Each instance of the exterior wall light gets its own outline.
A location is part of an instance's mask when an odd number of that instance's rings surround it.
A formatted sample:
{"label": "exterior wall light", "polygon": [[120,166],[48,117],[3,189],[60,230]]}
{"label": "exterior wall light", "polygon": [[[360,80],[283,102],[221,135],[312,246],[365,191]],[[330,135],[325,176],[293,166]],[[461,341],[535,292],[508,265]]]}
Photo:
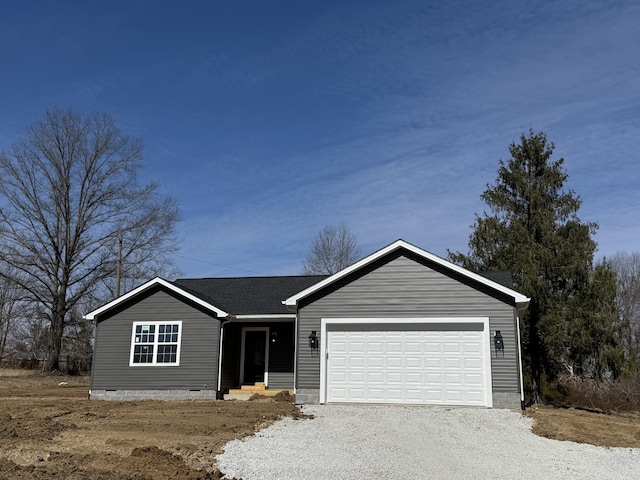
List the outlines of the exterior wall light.
{"label": "exterior wall light", "polygon": [[278,336],[277,332],[272,332],[271,335],[271,342],[275,344],[277,342]]}
{"label": "exterior wall light", "polygon": [[312,331],[308,337],[309,341],[309,347],[313,350],[315,350],[319,348],[319,339],[317,335],[316,331]]}
{"label": "exterior wall light", "polygon": [[501,332],[497,330],[495,333],[494,338],[494,345],[496,357],[498,357],[498,352],[502,352],[502,356],[504,359],[504,344],[503,337],[501,334]]}

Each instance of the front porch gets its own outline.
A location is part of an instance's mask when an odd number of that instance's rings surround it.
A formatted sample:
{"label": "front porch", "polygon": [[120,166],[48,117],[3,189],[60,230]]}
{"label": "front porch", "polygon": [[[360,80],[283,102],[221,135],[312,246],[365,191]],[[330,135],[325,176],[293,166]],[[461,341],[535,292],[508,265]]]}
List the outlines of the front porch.
{"label": "front porch", "polygon": [[292,319],[271,318],[267,321],[244,321],[237,319],[223,325],[220,374],[220,396],[226,399],[247,399],[256,394],[271,396],[283,391],[293,394],[294,376],[295,325]]}

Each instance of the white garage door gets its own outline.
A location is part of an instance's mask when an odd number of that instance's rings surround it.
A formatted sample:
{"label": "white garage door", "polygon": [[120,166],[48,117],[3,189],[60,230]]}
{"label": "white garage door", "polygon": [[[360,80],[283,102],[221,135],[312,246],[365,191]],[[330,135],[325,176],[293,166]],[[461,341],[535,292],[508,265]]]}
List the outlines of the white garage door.
{"label": "white garage door", "polygon": [[454,325],[442,324],[420,325],[349,325],[329,326],[327,330],[326,385],[326,402],[389,403],[459,405],[489,406],[487,352],[486,337],[482,322]]}

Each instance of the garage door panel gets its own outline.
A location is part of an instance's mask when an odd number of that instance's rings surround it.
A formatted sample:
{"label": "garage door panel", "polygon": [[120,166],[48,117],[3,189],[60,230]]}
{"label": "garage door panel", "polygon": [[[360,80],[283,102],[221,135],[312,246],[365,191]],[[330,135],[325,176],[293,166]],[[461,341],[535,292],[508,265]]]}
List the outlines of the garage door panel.
{"label": "garage door panel", "polygon": [[470,323],[463,326],[473,326],[472,331],[463,330],[458,324],[451,330],[434,329],[432,325],[422,329],[413,325],[406,331],[395,325],[387,332],[386,327],[363,325],[341,325],[339,331],[327,330],[327,346],[328,350],[326,400],[332,402],[439,404],[466,405],[484,405],[487,397],[485,363],[486,347],[482,326]]}
{"label": "garage door panel", "polygon": [[443,350],[445,354],[462,354],[462,344],[458,342],[445,342],[443,346]]}
{"label": "garage door panel", "polygon": [[369,390],[368,388],[368,402],[375,403],[380,403],[384,401],[384,390],[379,388],[378,389],[374,388],[370,388]]}
{"label": "garage door panel", "polygon": [[347,364],[349,368],[353,369],[364,368],[365,366],[365,357],[363,356],[350,356],[349,358],[348,356]]}
{"label": "garage door panel", "polygon": [[482,381],[483,379],[481,374],[464,373],[464,385],[468,386],[472,386],[481,387],[482,385]]}
{"label": "garage door panel", "polygon": [[403,346],[401,342],[391,341],[387,343],[386,344],[385,353],[389,354],[393,354],[402,353],[403,351]]}
{"label": "garage door panel", "polygon": [[466,341],[463,345],[463,353],[468,354],[478,354],[478,355],[482,354],[483,350],[483,346],[480,342],[476,342]]}
{"label": "garage door panel", "polygon": [[406,392],[406,399],[408,403],[416,403],[414,404],[424,403],[424,399],[423,392],[421,389],[407,389]]}
{"label": "garage door panel", "polygon": [[462,385],[462,376],[461,374],[457,374],[447,373],[444,378],[445,385],[449,386],[454,385]]}
{"label": "garage door panel", "polygon": [[444,395],[445,393],[444,398],[445,402],[452,403],[462,403],[463,401],[463,392],[460,390],[452,390],[448,389],[450,390],[445,390]]}
{"label": "garage door panel", "polygon": [[398,369],[402,368],[402,358],[400,357],[387,357],[386,360],[385,365],[387,369]]}
{"label": "garage door panel", "polygon": [[471,405],[484,405],[484,401],[483,392],[467,392],[466,394],[465,403]]}
{"label": "garage door panel", "polygon": [[423,357],[424,368],[427,369],[433,369],[440,370],[442,369],[443,359],[438,357]]}
{"label": "garage door panel", "polygon": [[435,404],[439,403],[443,403],[444,399],[443,396],[443,392],[440,390],[425,390],[425,400],[427,403],[431,403]]}
{"label": "garage door panel", "polygon": [[462,365],[463,359],[460,357],[448,357],[444,359],[444,367],[446,370],[457,369],[462,369]]}
{"label": "garage door panel", "polygon": [[424,368],[423,364],[423,360],[422,357],[417,357],[411,356],[413,357],[406,357],[405,362],[405,368],[409,369],[413,369],[415,368],[420,369]]}
{"label": "garage door panel", "polygon": [[380,369],[384,368],[385,362],[385,361],[384,357],[378,356],[374,356],[376,357],[368,357],[367,362],[367,367],[370,368],[375,369],[379,368]]}
{"label": "garage door panel", "polygon": [[347,366],[347,357],[343,355],[337,355],[333,354],[332,357],[332,363],[336,369],[341,368],[346,368]]}
{"label": "garage door panel", "polygon": [[423,344],[424,346],[424,352],[427,353],[440,353],[442,347],[441,343],[437,342],[428,342],[428,341]]}
{"label": "garage door panel", "polygon": [[483,363],[483,358],[481,357],[465,357],[463,360],[463,365],[465,370],[481,370],[484,368]]}
{"label": "garage door panel", "polygon": [[346,352],[347,344],[346,342],[342,341],[334,340],[332,343],[332,350],[334,353],[342,353]]}

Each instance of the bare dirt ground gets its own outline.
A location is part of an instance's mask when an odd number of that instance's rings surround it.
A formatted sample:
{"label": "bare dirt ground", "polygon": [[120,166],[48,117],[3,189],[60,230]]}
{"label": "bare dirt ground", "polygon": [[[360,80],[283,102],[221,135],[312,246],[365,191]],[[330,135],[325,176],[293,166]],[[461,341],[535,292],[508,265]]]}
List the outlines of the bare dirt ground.
{"label": "bare dirt ground", "polygon": [[137,479],[208,479],[221,478],[214,459],[228,441],[250,435],[284,416],[302,418],[301,412],[287,398],[258,400],[249,402],[233,401],[148,401],[120,402],[88,400],[88,379],[74,377],[46,376],[20,371],[0,369],[0,479]]}
{"label": "bare dirt ground", "polygon": [[[250,435],[284,416],[303,418],[299,410],[286,397],[279,401],[264,398],[249,402],[231,401],[148,401],[120,402],[87,400],[88,378],[41,375],[29,371],[0,369],[0,479],[95,479],[99,480],[132,479],[210,479],[221,478],[214,459],[228,441]],[[640,448],[640,415],[607,415],[578,410],[547,407],[532,407],[524,413],[534,419],[533,433],[550,438],[610,447]]]}

